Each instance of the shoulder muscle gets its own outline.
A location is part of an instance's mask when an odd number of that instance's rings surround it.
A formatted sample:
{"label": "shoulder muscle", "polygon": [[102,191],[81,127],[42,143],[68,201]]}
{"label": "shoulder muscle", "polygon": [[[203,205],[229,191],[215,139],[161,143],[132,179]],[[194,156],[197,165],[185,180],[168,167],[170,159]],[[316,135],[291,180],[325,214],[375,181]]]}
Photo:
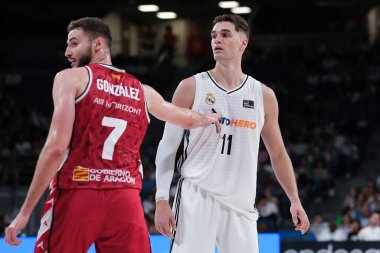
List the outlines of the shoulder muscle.
{"label": "shoulder muscle", "polygon": [[174,94],[172,99],[172,103],[178,106],[186,108],[191,108],[193,104],[195,95],[196,87],[196,81],[195,76],[190,76],[192,77],[187,78],[180,82]]}

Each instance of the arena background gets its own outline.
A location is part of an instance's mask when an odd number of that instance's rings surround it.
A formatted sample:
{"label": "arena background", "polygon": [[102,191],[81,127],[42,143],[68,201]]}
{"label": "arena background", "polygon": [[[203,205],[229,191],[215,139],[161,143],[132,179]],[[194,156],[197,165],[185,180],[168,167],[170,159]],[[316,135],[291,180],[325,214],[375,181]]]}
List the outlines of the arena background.
{"label": "arena background", "polygon": [[[293,231],[289,211],[289,202],[273,174],[265,147],[260,148],[256,205],[261,215],[258,224],[259,233],[276,233],[281,247],[278,252],[297,252],[306,249],[317,251],[333,252],[337,249],[344,249],[348,252],[355,248],[365,251],[372,248],[380,251],[380,244],[357,241],[357,232],[368,225],[371,214],[380,211],[380,102],[379,98],[380,64],[379,44],[380,38],[380,0],[259,0],[255,1],[238,1],[241,6],[249,7],[252,12],[242,15],[249,22],[252,32],[249,45],[243,57],[243,70],[275,90],[279,101],[282,133],[296,172],[300,195],[312,224],[310,232],[303,236]],[[15,216],[24,199],[33,174],[36,161],[47,135],[52,111],[51,89],[55,73],[70,66],[64,56],[67,35],[66,28],[70,20],[86,16],[96,16],[104,19],[111,27],[113,38],[113,64],[125,69],[156,89],[169,101],[180,80],[214,65],[210,48],[210,30],[213,17],[233,11],[218,7],[219,1],[210,0],[170,1],[154,1],[161,11],[174,11],[177,15],[176,19],[163,20],[156,17],[156,12],[144,13],[138,10],[138,5],[153,2],[129,0],[91,1],[71,1],[44,3],[37,1],[15,1],[3,3],[1,7],[0,72],[0,236]],[[162,134],[163,123],[153,119],[141,150],[144,166],[144,187],[141,194],[147,222],[151,235],[156,233],[153,221],[154,214],[155,170],[154,160],[157,146]],[[21,236],[36,236],[43,200],[41,200]],[[174,47],[169,47],[170,39],[164,39],[169,26],[173,33],[165,38],[174,38]],[[17,252],[6,246],[1,241],[0,252]],[[173,197],[176,187],[175,181],[170,192]]]}

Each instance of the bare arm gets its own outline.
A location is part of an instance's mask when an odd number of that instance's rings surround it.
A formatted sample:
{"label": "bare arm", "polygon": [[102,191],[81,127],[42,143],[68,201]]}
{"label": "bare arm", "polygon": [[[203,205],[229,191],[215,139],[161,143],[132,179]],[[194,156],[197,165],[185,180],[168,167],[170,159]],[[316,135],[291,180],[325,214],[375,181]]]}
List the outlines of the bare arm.
{"label": "bare arm", "polygon": [[190,129],[188,128],[206,127],[214,123],[215,123],[217,128],[217,132],[220,132],[219,116],[215,114],[210,112],[205,114],[201,114],[194,111],[186,108],[182,108],[175,105],[164,100],[161,95],[152,88],[150,86],[144,85],[144,94],[145,94],[149,112],[154,116],[159,119],[179,126],[183,128]]}
{"label": "bare arm", "polygon": [[69,144],[72,132],[75,113],[75,98],[78,92],[79,83],[78,82],[80,73],[87,75],[84,69],[81,73],[79,69],[65,70],[57,74],[54,81],[53,90],[54,111],[50,128],[45,144],[40,154],[32,181],[28,193],[19,213],[13,222],[6,230],[6,242],[10,245],[14,246],[21,243],[16,237],[18,232],[25,227],[34,208],[56,173],[59,166],[63,159]]}
{"label": "bare arm", "polygon": [[[279,113],[277,100],[273,90],[263,85],[263,92],[265,112],[265,123],[261,133],[262,138],[270,156],[272,165],[276,176],[291,202],[291,211],[293,222],[297,230],[299,230],[304,234],[308,229],[310,224],[307,216],[303,208],[298,195],[298,191],[293,168],[292,164],[284,145],[278,122],[278,115]],[[298,217],[301,221],[298,225]]]}

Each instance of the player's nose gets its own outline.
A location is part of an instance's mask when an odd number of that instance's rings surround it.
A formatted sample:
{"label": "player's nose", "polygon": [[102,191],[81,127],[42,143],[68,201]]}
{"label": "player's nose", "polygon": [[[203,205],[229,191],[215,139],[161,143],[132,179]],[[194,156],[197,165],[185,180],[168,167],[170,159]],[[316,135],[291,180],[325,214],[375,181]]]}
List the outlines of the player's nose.
{"label": "player's nose", "polygon": [[68,48],[66,48],[65,52],[64,56],[65,54],[65,57],[69,57],[72,56],[72,51]]}

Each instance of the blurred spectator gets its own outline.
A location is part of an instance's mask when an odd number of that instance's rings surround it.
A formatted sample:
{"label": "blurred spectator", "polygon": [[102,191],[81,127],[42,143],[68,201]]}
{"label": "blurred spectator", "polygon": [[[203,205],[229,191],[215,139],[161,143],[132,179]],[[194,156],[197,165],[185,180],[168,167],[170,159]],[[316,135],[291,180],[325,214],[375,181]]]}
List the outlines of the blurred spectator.
{"label": "blurred spectator", "polygon": [[276,231],[277,229],[277,223],[280,219],[280,214],[279,209],[277,205],[278,202],[276,198],[273,197],[270,188],[268,187],[265,191],[265,195],[259,198],[257,206],[260,216],[260,218],[258,222],[261,226],[259,227],[265,228],[265,231]]}
{"label": "blurred spectator", "polygon": [[351,208],[355,208],[357,194],[357,190],[354,186],[350,186],[348,190],[344,200],[343,206],[344,208],[348,207]]}
{"label": "blurred spectator", "polygon": [[154,29],[153,25],[149,24],[143,27],[143,30],[141,40],[141,56],[144,57],[153,58],[154,56],[156,44],[156,32]]}
{"label": "blurred spectator", "polygon": [[362,227],[364,227],[368,225],[369,224],[370,212],[369,208],[369,204],[370,203],[366,202],[361,206],[359,206],[359,219]]}
{"label": "blurred spectator", "polygon": [[351,221],[350,227],[350,231],[348,235],[348,241],[357,241],[358,239],[358,234],[361,229],[361,227],[360,222],[356,219],[355,219]]}
{"label": "blurred spectator", "polygon": [[319,213],[318,213],[314,215],[310,228],[310,232],[313,233],[317,241],[329,241],[332,239],[332,235],[330,230],[330,226],[328,222],[325,221],[323,216]]}
{"label": "blurred spectator", "polygon": [[353,143],[351,138],[347,137],[342,145],[340,149],[343,162],[345,170],[345,174],[346,178],[350,178],[351,176],[354,172],[353,170],[359,158],[359,154],[358,147]]}
{"label": "blurred spectator", "polygon": [[157,234],[159,233],[156,228],[154,222],[154,212],[150,212],[147,216],[146,214],[145,217],[147,222],[148,232],[151,234]]}
{"label": "blurred spectator", "polygon": [[351,229],[351,219],[347,212],[346,213],[342,215],[342,221],[339,225],[337,222],[337,226],[334,232],[333,233],[333,237],[332,237],[334,241],[346,241],[348,238],[348,234],[350,233]]}
{"label": "blurred spectator", "polygon": [[369,199],[369,204],[370,212],[372,213],[378,211],[376,210],[380,210],[380,191],[378,191],[374,193]]}
{"label": "blurred spectator", "polygon": [[326,196],[324,195],[328,193],[328,191],[327,187],[328,173],[326,169],[323,164],[322,160],[317,160],[316,165],[313,170],[313,190],[315,198],[315,201],[320,202]]}
{"label": "blurred spectator", "polygon": [[159,58],[158,62],[161,64],[166,63],[172,63],[173,58],[175,49],[175,44],[177,39],[172,30],[172,26],[170,25],[166,25],[165,29],[164,38],[163,44],[161,46],[159,50]]}
{"label": "blurred spectator", "polygon": [[147,199],[143,200],[143,203],[142,203],[145,215],[146,214],[150,214],[148,213],[154,212],[155,208],[155,198],[153,193],[149,193],[146,198]]}
{"label": "blurred spectator", "polygon": [[358,239],[362,241],[380,241],[380,214],[376,212],[375,211],[370,217],[368,226],[363,227],[360,231],[358,235]]}

